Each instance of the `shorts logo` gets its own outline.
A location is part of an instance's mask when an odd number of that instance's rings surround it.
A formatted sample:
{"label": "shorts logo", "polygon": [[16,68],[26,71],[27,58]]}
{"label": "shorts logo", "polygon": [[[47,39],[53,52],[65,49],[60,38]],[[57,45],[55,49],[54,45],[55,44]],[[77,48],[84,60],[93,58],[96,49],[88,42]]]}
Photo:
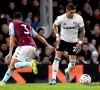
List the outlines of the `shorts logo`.
{"label": "shorts logo", "polygon": [[76,47],[74,46],[73,48],[73,52],[76,52]]}
{"label": "shorts logo", "polygon": [[59,47],[58,43],[56,46],[56,49],[60,48]]}

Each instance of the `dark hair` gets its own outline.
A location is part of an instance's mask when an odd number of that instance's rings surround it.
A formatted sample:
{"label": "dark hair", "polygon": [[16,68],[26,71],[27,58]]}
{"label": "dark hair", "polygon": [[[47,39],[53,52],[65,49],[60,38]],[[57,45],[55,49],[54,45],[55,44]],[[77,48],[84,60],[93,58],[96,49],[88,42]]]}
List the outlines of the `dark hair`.
{"label": "dark hair", "polygon": [[21,13],[19,12],[15,12],[13,15],[14,20],[15,19],[19,19],[23,17]]}
{"label": "dark hair", "polygon": [[39,28],[37,31],[38,34],[41,30],[45,31],[44,30],[43,28]]}
{"label": "dark hair", "polygon": [[73,4],[69,4],[66,6],[66,10],[75,10],[76,8]]}
{"label": "dark hair", "polygon": [[82,47],[85,45],[89,46],[88,45],[88,43],[84,43],[83,42]]}
{"label": "dark hair", "polygon": [[6,41],[4,41],[0,44],[0,48],[2,44],[6,44],[7,45]]}

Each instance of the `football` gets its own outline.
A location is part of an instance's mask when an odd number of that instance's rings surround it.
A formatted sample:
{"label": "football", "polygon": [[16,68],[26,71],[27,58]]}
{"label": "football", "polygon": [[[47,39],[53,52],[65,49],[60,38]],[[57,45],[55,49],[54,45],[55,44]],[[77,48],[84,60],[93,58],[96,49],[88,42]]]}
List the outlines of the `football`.
{"label": "football", "polygon": [[88,74],[84,74],[80,76],[79,82],[82,84],[87,84],[91,83],[91,78]]}

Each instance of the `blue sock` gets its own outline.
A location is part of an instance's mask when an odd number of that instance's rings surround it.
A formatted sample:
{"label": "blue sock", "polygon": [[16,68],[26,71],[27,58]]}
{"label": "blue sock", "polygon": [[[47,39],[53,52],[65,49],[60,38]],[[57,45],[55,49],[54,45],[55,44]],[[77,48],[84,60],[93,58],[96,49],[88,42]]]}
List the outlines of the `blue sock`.
{"label": "blue sock", "polygon": [[31,62],[17,62],[16,64],[15,62],[15,66],[16,70],[18,68],[23,68],[29,66],[30,66]]}
{"label": "blue sock", "polygon": [[10,78],[14,71],[15,70],[12,70],[9,68],[6,73],[3,79],[2,80],[3,82],[7,82],[9,78]]}

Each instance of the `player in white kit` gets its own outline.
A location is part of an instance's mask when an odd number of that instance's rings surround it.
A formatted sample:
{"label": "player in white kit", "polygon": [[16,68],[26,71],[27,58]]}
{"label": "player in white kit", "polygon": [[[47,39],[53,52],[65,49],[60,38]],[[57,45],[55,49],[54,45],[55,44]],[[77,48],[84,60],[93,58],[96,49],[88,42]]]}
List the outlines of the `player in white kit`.
{"label": "player in white kit", "polygon": [[[56,77],[59,66],[59,63],[62,55],[65,49],[66,51],[66,48],[69,55],[70,63],[69,61],[68,67],[69,68],[65,69],[66,78],[66,82],[70,82],[70,72],[72,68],[74,68],[76,61],[76,51],[80,49],[82,43],[82,39],[83,39],[85,33],[84,26],[83,18],[79,15],[75,13],[76,9],[74,5],[70,4],[68,4],[66,8],[66,13],[60,16],[58,16],[53,25],[53,28],[56,35],[57,42],[56,55],[53,63],[52,78],[50,82],[49,83],[50,85],[54,85],[56,82]],[[57,27],[60,26],[61,24],[61,29],[60,34],[59,36],[58,29]],[[78,37],[78,32],[80,29],[79,38]]]}

